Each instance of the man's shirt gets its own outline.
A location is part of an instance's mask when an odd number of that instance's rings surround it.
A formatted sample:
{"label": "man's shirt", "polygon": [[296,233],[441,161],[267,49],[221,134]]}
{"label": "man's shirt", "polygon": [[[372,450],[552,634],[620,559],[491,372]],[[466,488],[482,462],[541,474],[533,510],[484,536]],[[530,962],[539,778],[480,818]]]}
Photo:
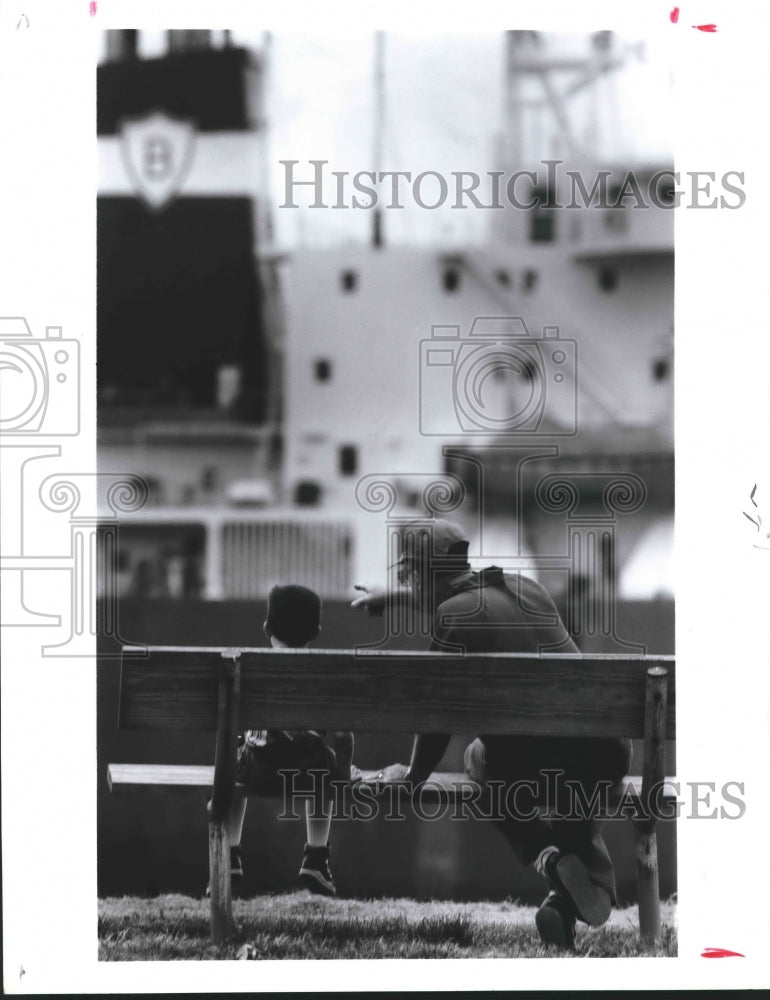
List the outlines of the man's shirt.
{"label": "man's shirt", "polygon": [[[433,622],[431,650],[473,653],[500,652],[506,653],[579,652],[575,642],[569,635],[550,596],[537,582],[519,573],[504,574],[500,568],[492,566],[478,572],[469,571],[451,579],[451,586],[455,593],[438,607]],[[522,748],[549,736],[531,737],[480,734],[480,738],[492,756],[505,758],[512,754],[519,755]]]}
{"label": "man's shirt", "polygon": [[458,575],[449,582],[455,593],[438,607],[433,621],[431,649],[449,651],[452,647],[467,652],[579,652],[575,642],[569,635],[551,598],[541,585],[521,574],[504,574],[500,568],[492,566],[478,572],[470,571]]}

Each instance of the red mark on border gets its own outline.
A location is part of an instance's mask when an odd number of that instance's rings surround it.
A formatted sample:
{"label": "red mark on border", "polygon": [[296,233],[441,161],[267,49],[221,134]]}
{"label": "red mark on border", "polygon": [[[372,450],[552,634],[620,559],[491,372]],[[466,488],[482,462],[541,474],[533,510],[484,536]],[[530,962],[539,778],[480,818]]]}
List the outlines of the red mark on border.
{"label": "red mark on border", "polygon": [[97,3],[95,0],[91,0],[89,7],[89,12],[91,17],[95,16],[97,12]]}
{"label": "red mark on border", "polygon": [[[717,25],[712,23],[696,25],[691,26],[693,29],[705,32],[712,33],[718,32]],[[669,17],[671,23],[674,24],[678,23],[680,12],[680,8],[676,6],[671,9]]]}
{"label": "red mark on border", "polygon": [[746,957],[741,953],[739,953],[725,949],[719,948],[707,948],[701,953],[701,957],[708,958],[739,957]]}

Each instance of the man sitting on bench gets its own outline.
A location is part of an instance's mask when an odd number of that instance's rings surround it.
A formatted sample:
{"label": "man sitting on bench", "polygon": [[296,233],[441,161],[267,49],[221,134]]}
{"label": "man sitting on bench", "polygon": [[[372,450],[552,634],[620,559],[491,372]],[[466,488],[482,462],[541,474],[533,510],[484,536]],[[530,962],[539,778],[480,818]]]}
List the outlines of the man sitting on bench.
{"label": "man sitting on bench", "polygon": [[[473,653],[500,652],[578,652],[550,597],[538,583],[520,574],[506,575],[496,566],[473,573],[467,560],[468,540],[462,529],[450,521],[438,520],[429,525],[404,525],[401,529],[401,551],[397,574],[405,589],[392,593],[391,600],[414,600],[432,623],[432,649]],[[536,924],[543,943],[572,949],[577,919],[596,927],[606,922],[615,901],[614,870],[595,817],[542,819],[535,811],[530,815],[505,813],[496,823],[523,864],[532,864],[547,881],[550,892],[536,914]],[[466,749],[465,766],[469,776],[482,785],[490,781],[531,782],[541,791],[550,788],[546,771],[560,772],[562,790],[566,781],[576,781],[589,796],[600,781],[613,782],[626,775],[632,750],[629,739],[559,738],[544,736],[481,735]],[[379,781],[423,783],[440,763],[451,737],[446,734],[415,735],[410,765],[394,764],[379,774]],[[365,607],[370,614],[382,614],[388,597],[384,590],[358,587],[366,593],[352,604]],[[551,802],[563,814],[565,802]]]}
{"label": "man sitting on bench", "polygon": [[[267,794],[283,791],[282,771],[298,771],[302,777],[311,771],[316,794],[306,802],[307,841],[299,874],[300,883],[314,893],[329,896],[336,896],[336,888],[329,864],[329,836],[332,812],[330,783],[324,780],[325,773],[334,779],[349,780],[353,750],[353,734],[348,732],[331,732],[327,745],[327,733],[310,730],[268,730],[247,730],[240,738],[237,761],[237,781],[254,790]],[[305,647],[320,634],[320,598],[314,591],[299,585],[274,586],[269,595],[264,631],[273,648]],[[243,878],[240,846],[247,801],[236,786],[230,830],[231,856],[231,877]]]}

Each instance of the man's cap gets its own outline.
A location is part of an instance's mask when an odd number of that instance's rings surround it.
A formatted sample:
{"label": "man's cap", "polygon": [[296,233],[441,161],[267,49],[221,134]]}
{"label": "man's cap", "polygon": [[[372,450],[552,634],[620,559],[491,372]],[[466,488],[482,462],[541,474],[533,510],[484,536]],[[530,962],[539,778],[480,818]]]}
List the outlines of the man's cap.
{"label": "man's cap", "polygon": [[390,566],[403,566],[408,563],[418,563],[426,559],[461,565],[466,565],[469,542],[466,532],[457,523],[444,519],[427,522],[409,522],[399,527],[400,557]]}

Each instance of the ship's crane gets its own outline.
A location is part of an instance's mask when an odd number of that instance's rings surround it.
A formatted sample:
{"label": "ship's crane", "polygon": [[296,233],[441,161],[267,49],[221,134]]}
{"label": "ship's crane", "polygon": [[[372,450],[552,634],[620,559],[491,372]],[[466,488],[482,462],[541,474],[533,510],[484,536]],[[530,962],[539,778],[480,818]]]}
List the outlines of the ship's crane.
{"label": "ship's crane", "polygon": [[[602,80],[626,64],[630,55],[643,56],[643,43],[623,44],[612,31],[597,31],[590,36],[590,49],[575,55],[557,52],[553,42],[540,32],[511,30],[506,33],[505,51],[503,133],[501,152],[505,168],[514,171],[541,159],[544,153],[562,155],[573,161],[596,159],[601,137],[600,120],[603,113],[608,116],[607,133],[615,136],[619,123],[614,87],[601,87]],[[592,98],[588,113],[588,127],[582,140],[578,137],[574,117],[568,108],[568,102],[587,88],[592,88]],[[550,119],[557,126],[549,150],[542,128]]]}

